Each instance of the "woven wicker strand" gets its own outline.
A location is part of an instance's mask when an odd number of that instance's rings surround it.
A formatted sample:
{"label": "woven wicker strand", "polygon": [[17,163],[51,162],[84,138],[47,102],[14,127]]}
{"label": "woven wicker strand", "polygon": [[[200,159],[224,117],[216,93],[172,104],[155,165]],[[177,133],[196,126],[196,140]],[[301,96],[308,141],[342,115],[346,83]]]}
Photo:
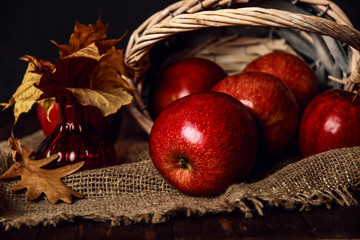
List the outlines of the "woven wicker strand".
{"label": "woven wicker strand", "polygon": [[131,79],[127,79],[130,85],[138,89],[135,95],[135,102],[129,107],[130,111],[147,133],[149,133],[153,122],[141,98],[144,76],[150,65],[150,51],[154,45],[168,38],[177,34],[205,28],[216,27],[247,26],[259,26],[285,28],[297,30],[324,36],[328,36],[349,46],[352,54],[350,65],[351,76],[344,79],[338,79],[328,75],[330,79],[339,81],[343,84],[345,89],[352,90],[359,81],[360,70],[358,65],[360,57],[360,32],[353,28],[352,24],[341,9],[333,2],[326,0],[297,0],[294,4],[298,2],[311,4],[323,12],[319,15],[331,17],[334,21],[321,17],[302,14],[270,8],[254,7],[225,8],[238,4],[252,2],[244,0],[222,1],[207,0],[203,1],[191,0],[186,0],[174,3],[165,9],[153,15],[140,26],[131,36],[126,50],[125,63],[131,68],[136,69]]}
{"label": "woven wicker strand", "polygon": [[182,32],[195,30],[200,28],[211,27],[233,26],[240,25],[262,26],[285,27],[306,31],[321,35],[326,35],[345,43],[360,51],[360,33],[349,26],[340,25],[329,20],[316,17],[290,13],[285,11],[272,9],[265,9],[252,7],[250,8],[228,9],[213,11],[206,11],[193,14],[184,14],[173,18],[168,21],[162,22],[144,31],[142,35],[133,47],[127,51],[125,60],[128,65],[134,67],[141,67],[142,62],[148,59],[143,55],[148,53],[154,44],[174,34]]}

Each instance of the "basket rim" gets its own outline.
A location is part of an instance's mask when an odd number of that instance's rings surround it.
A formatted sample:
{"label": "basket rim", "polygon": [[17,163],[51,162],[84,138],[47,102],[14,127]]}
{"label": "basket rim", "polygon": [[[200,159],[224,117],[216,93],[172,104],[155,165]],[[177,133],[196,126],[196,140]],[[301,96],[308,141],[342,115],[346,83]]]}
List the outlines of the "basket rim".
{"label": "basket rim", "polygon": [[[297,0],[296,2],[310,3],[311,4],[317,3],[316,7],[319,7],[331,15],[335,21],[316,16],[312,16],[275,9],[267,9],[259,7],[241,7],[234,9],[229,8],[213,10],[211,9],[206,9],[194,12],[194,7],[190,8],[185,13],[182,9],[180,15],[176,12],[194,2],[194,0],[181,0],[164,9],[164,10],[156,13],[149,18],[137,29],[131,35],[125,53],[125,63],[129,66],[140,70],[148,65],[143,63],[147,56],[149,51],[154,44],[168,37],[181,32],[191,31],[208,27],[219,27],[233,25],[246,26],[244,25],[263,26],[271,26],[298,29],[322,35],[326,35],[345,43],[360,52],[360,32],[355,29],[343,11],[334,3],[328,0]],[[240,0],[240,2],[250,2],[246,0]],[[220,3],[224,1],[219,0],[214,2]],[[166,12],[168,16],[164,18]],[[196,1],[198,2],[207,2],[206,1]]]}

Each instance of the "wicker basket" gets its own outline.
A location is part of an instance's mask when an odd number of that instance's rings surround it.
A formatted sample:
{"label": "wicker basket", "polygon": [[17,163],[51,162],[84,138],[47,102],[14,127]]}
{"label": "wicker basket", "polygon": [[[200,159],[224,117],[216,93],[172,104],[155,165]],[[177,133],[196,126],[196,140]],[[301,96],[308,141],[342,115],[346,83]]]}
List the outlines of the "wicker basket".
{"label": "wicker basket", "polygon": [[322,90],[329,88],[343,88],[355,92],[356,84],[360,82],[359,74],[360,42],[360,32],[353,28],[352,24],[342,10],[335,4],[328,0],[205,0],[184,0],[175,3],[156,13],[146,20],[131,36],[126,50],[125,63],[134,70],[133,75],[127,79],[130,85],[136,88],[135,99],[129,107],[131,113],[147,133],[150,133],[153,121],[147,108],[148,90],[159,71],[172,62],[184,57],[193,56],[207,57],[215,61],[231,74],[241,70],[252,59],[269,51],[279,49],[295,53],[301,57],[316,71]]}

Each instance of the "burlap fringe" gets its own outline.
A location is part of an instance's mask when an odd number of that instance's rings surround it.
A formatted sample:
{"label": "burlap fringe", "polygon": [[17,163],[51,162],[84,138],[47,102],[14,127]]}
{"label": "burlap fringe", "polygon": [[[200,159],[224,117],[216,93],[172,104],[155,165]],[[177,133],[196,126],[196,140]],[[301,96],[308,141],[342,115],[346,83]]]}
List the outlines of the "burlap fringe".
{"label": "burlap fringe", "polygon": [[331,203],[335,203],[344,206],[350,206],[358,204],[358,202],[349,191],[347,187],[333,192],[329,191],[315,191],[310,194],[298,194],[290,199],[288,196],[278,196],[274,194],[254,194],[250,196],[244,196],[234,201],[227,200],[219,212],[213,209],[203,209],[199,210],[178,208],[167,211],[166,213],[142,214],[132,218],[124,216],[107,216],[92,214],[79,216],[74,214],[69,214],[63,213],[52,217],[39,220],[24,218],[19,218],[15,220],[7,220],[1,221],[6,231],[14,228],[19,229],[24,226],[33,227],[40,225],[45,226],[51,226],[55,227],[64,222],[73,222],[77,219],[91,220],[98,222],[110,222],[110,226],[114,227],[118,226],[129,225],[136,223],[151,223],[156,224],[165,222],[169,220],[180,216],[193,217],[199,217],[211,214],[236,212],[237,210],[244,214],[245,218],[249,218],[253,217],[255,213],[263,217],[265,207],[272,207],[283,208],[287,210],[291,210],[298,209],[298,211],[308,211],[313,207],[318,207],[325,204],[327,208],[331,209]]}
{"label": "burlap fringe", "polygon": [[[244,182],[231,185],[226,192],[216,197],[208,198],[200,198],[187,196],[178,192],[167,183],[155,169],[148,154],[146,141],[130,149],[137,149],[132,162],[125,164],[104,169],[86,171],[76,173],[63,179],[64,183],[70,187],[84,194],[85,198],[76,201],[74,207],[61,203],[56,208],[58,212],[46,214],[54,206],[47,203],[46,197],[34,203],[27,201],[23,198],[24,192],[16,193],[9,193],[3,186],[1,204],[6,203],[5,207],[0,204],[0,223],[7,229],[41,225],[46,226],[56,226],[65,221],[72,222],[78,219],[83,219],[104,222],[109,222],[111,226],[127,225],[137,223],[161,223],[180,216],[197,217],[212,214],[234,212],[242,213],[247,219],[256,215],[264,216],[264,210],[271,207],[300,211],[307,211],[314,207],[325,206],[329,208],[334,204],[342,206],[351,206],[359,203],[354,194],[358,191],[360,183],[360,148],[355,148],[335,150],[289,164],[265,178],[256,182],[248,183]],[[1,174],[12,165],[11,152],[3,149],[0,155],[1,164],[0,168]],[[106,212],[99,211],[98,206],[109,204],[115,201],[122,205],[121,201],[126,201],[126,207],[119,211],[116,205],[108,207]],[[35,208],[43,212],[40,218],[37,213],[24,217],[20,212]],[[18,204],[29,206],[17,210]],[[11,184],[16,181],[1,182],[0,184]],[[16,203],[8,203],[16,196]],[[80,207],[90,205],[89,209]],[[149,208],[144,210],[143,206]],[[167,204],[162,204],[163,200]]]}
{"label": "burlap fringe", "polygon": [[325,204],[327,208],[331,208],[331,203],[335,203],[341,206],[350,206],[358,204],[358,202],[350,191],[348,187],[342,187],[344,188],[333,190],[335,191],[323,190],[324,191],[315,190],[310,193],[298,193],[293,196],[272,194],[267,193],[261,194],[250,194],[248,193],[235,199],[226,201],[229,207],[233,207],[237,208],[244,213],[245,217],[249,218],[253,217],[254,211],[261,216],[265,215],[264,214],[263,210],[268,207],[278,207],[283,208],[287,210],[291,210],[298,209],[298,211],[309,211],[313,207],[318,207]]}
{"label": "burlap fringe", "polygon": [[151,223],[156,224],[165,222],[173,218],[182,216],[191,217],[198,217],[205,216],[209,214],[227,213],[239,211],[244,214],[244,218],[250,218],[254,216],[254,213],[264,217],[264,209],[271,207],[283,208],[287,210],[291,210],[298,209],[298,211],[308,211],[313,207],[318,207],[325,204],[327,208],[331,209],[331,203],[335,203],[344,206],[351,206],[359,203],[350,192],[349,189],[344,187],[333,192],[329,191],[315,191],[310,194],[304,194],[300,193],[293,197],[284,196],[280,196],[273,194],[259,194],[245,195],[238,199],[232,201],[226,200],[220,210],[212,209],[186,209],[182,208],[172,209],[164,213],[142,214],[132,218],[124,216],[108,216],[93,214],[79,216],[74,214],[69,214],[63,213],[52,217],[39,220],[38,219],[20,218],[12,220],[3,220],[1,222],[7,231],[13,228],[19,229],[24,226],[33,227],[40,225],[45,226],[57,226],[63,222],[73,222],[77,219],[91,220],[98,222],[109,222],[112,227],[127,225],[138,223]]}

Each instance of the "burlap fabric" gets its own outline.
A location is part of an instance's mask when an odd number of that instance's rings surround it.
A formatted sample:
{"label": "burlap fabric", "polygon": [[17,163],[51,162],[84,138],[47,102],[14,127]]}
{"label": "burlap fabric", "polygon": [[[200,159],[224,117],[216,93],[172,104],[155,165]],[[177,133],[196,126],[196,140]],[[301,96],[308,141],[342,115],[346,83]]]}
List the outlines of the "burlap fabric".
{"label": "burlap fabric", "polygon": [[[299,160],[295,158],[284,162],[271,174],[264,178],[257,176],[258,180],[231,185],[226,192],[220,196],[209,198],[190,197],[179,192],[169,185],[155,169],[149,156],[146,138],[128,136],[117,143],[118,150],[126,159],[124,164],[102,169],[78,172],[63,179],[64,183],[76,191],[84,195],[85,199],[76,199],[73,204],[60,203],[56,204],[49,203],[45,198],[35,201],[26,201],[24,192],[12,192],[7,190],[19,180],[0,181],[1,208],[0,221],[7,229],[24,225],[33,226],[40,224],[47,225],[56,225],[62,221],[71,221],[78,217],[99,221],[110,221],[112,225],[130,224],[142,221],[156,223],[162,222],[174,216],[187,216],[236,211],[244,213],[246,218],[254,214],[262,214],[262,210],[267,207],[280,207],[291,210],[300,210],[325,204],[331,206],[331,204],[350,205],[358,203],[354,197],[359,184],[360,174],[360,148],[343,149],[329,152],[306,159]],[[5,171],[12,163],[10,152],[5,141],[0,143],[1,155],[1,173]],[[44,136],[39,130],[33,134],[22,139],[22,144],[28,148],[34,149]]]}

